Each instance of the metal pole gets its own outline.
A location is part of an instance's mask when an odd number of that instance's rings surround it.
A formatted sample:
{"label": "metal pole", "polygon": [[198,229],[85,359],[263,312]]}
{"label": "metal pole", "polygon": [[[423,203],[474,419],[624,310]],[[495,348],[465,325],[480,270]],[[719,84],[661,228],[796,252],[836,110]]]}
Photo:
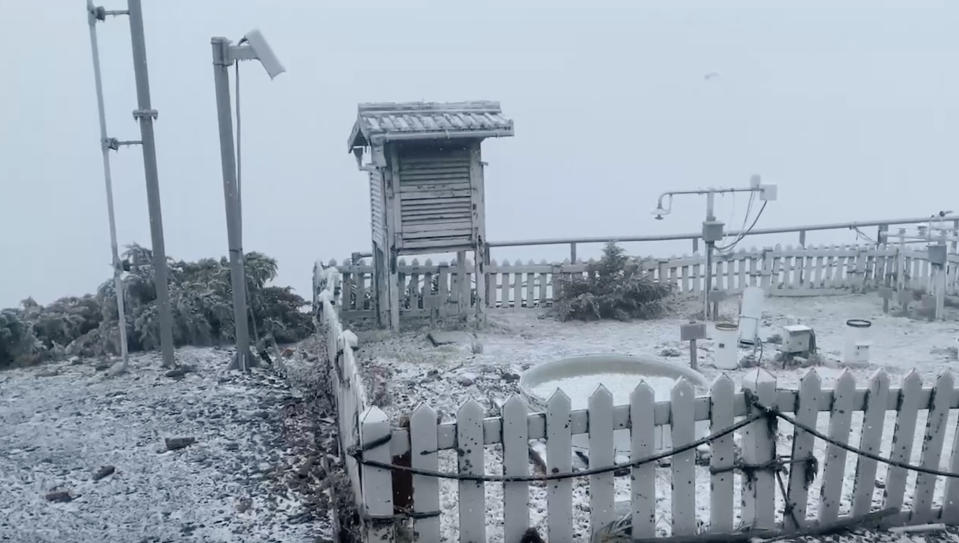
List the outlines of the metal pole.
{"label": "metal pole", "polygon": [[[712,287],[712,261],[714,246],[714,242],[706,241],[706,264],[704,294],[704,321],[710,320],[710,300],[709,300]],[[715,220],[714,211],[714,194],[711,192],[707,194],[707,204],[706,221],[710,222]]]}
{"label": "metal pole", "polygon": [[117,303],[119,340],[123,367],[125,369],[128,363],[128,352],[126,330],[125,308],[116,230],[109,151],[104,104],[96,27],[97,20],[92,0],[87,1],[88,18],[98,110],[101,149],[106,193],[114,282],[116,303]]}
{"label": "metal pole", "polygon": [[229,53],[230,41],[222,37],[211,38],[221,157],[231,273],[236,346],[236,356],[232,366],[246,372],[255,362],[250,351],[247,314],[246,283],[244,269],[239,206],[232,118],[230,103],[229,76],[228,67],[233,63]]}
{"label": "metal pole", "polygon": [[698,360],[697,339],[691,339],[689,344],[690,354],[690,366],[694,371],[698,371]]}
{"label": "metal pole", "polygon": [[160,341],[164,368],[175,366],[172,324],[168,287],[168,274],[163,233],[153,122],[157,114],[151,107],[141,4],[140,0],[128,0],[134,70],[136,85],[138,108],[134,113],[134,118],[139,121],[143,154],[151,232],[153,261],[159,318]]}

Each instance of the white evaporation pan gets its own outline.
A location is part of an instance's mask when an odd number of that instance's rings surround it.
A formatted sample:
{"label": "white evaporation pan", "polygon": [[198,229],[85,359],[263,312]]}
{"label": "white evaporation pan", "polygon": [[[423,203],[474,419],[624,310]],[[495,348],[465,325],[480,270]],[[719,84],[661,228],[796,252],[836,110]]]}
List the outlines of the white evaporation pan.
{"label": "white evaporation pan", "polygon": [[[612,394],[614,405],[628,405],[631,392],[643,381],[653,389],[656,401],[668,401],[673,387],[681,378],[685,378],[699,391],[707,391],[708,384],[704,376],[691,368],[650,357],[613,354],[594,354],[574,357],[540,364],[526,371],[520,378],[519,387],[533,409],[545,412],[548,399],[557,389],[561,389],[569,398],[573,410],[587,409],[589,398],[601,383]],[[658,450],[671,447],[669,425],[656,427],[655,446]],[[617,430],[614,437],[616,453],[628,454],[630,438],[628,430]],[[588,435],[581,434],[572,437],[574,447],[588,448]],[[705,420],[696,423],[696,438],[704,436],[709,428]]]}

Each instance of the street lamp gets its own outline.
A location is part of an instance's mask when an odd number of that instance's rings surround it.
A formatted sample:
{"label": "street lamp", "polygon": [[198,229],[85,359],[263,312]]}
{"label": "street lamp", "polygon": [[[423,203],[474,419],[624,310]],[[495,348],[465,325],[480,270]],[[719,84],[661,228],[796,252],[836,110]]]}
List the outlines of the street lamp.
{"label": "street lamp", "polygon": [[[235,325],[236,353],[232,366],[246,372],[255,362],[250,349],[247,315],[247,297],[242,245],[242,219],[240,189],[237,172],[237,164],[233,133],[228,67],[239,61],[258,59],[270,77],[274,78],[285,70],[260,32],[255,29],[245,35],[236,46],[223,36],[211,38],[220,142],[225,204],[226,211]],[[239,108],[237,122],[239,126]]]}

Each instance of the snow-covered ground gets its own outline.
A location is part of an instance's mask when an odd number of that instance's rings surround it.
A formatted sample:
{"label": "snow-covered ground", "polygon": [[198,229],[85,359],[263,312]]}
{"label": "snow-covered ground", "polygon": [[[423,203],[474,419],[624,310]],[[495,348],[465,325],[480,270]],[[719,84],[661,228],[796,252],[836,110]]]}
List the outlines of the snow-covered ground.
{"label": "snow-covered ground", "polygon": [[[166,376],[157,354],[132,355],[129,372],[109,378],[100,361],[65,362],[0,372],[0,541],[142,542],[191,541],[226,542],[230,541],[285,542],[333,540],[327,511],[313,493],[318,476],[311,420],[305,395],[269,369],[256,369],[248,376],[226,369],[231,354],[226,350],[186,348],[177,351],[178,361],[195,369],[179,378]],[[180,450],[166,450],[165,438],[194,437],[195,443]],[[51,501],[46,497],[53,491],[66,491],[71,501]],[[94,482],[93,474],[105,465],[116,471]]]}
{"label": "snow-covered ground", "polygon": [[[537,310],[493,310],[489,315],[489,327],[477,332],[475,342],[483,345],[480,353],[468,343],[433,347],[424,329],[392,335],[381,332],[361,334],[359,356],[373,400],[395,420],[408,413],[425,401],[442,413],[444,420],[453,420],[458,406],[472,398],[487,406],[489,415],[498,414],[499,407],[508,396],[518,392],[518,377],[525,370],[539,363],[582,354],[613,353],[657,356],[677,364],[688,364],[688,346],[679,341],[679,328],[698,307],[690,301],[670,317],[649,321],[619,322],[561,323]],[[781,333],[783,325],[799,322],[812,326],[824,362],[816,368],[825,388],[831,388],[843,371],[839,363],[848,318],[870,319],[871,361],[867,366],[849,368],[861,388],[879,367],[890,373],[891,386],[898,386],[908,371],[915,369],[928,387],[939,374],[955,367],[954,349],[959,332],[959,313],[949,308],[945,322],[932,322],[882,314],[881,300],[874,294],[825,297],[768,298],[765,303],[760,334],[762,338]],[[502,539],[502,485],[486,484],[488,528],[493,541]],[[807,369],[782,367],[773,362],[775,345],[766,345],[763,365],[776,376],[779,388],[795,389]],[[670,522],[669,469],[659,469],[657,475],[657,516],[661,534],[668,534]],[[456,534],[456,484],[441,480],[441,522],[448,537]],[[588,534],[588,483],[578,478],[574,484],[574,520],[580,534]],[[708,522],[709,468],[697,468],[697,519]],[[545,487],[531,485],[531,521],[545,533]],[[715,348],[710,340],[702,341],[698,352],[700,369],[710,381],[722,373],[712,366]],[[497,446],[486,447],[486,472],[501,473],[501,449]],[[809,515],[814,515],[818,507],[819,479],[810,487]],[[440,453],[441,469],[456,470],[455,452]],[[779,454],[788,454],[790,429],[781,424]],[[955,412],[949,421],[943,467],[948,467],[948,450],[956,424]],[[887,417],[882,454],[887,455],[894,421],[891,415]],[[628,478],[617,478],[617,499],[629,499]],[[848,475],[843,494],[843,513],[848,509],[852,490],[852,477]],[[857,444],[862,414],[854,417],[850,441]],[[847,455],[847,475],[854,472],[856,460],[854,455]],[[738,382],[746,375],[746,369],[727,372]],[[735,314],[735,302],[728,302],[720,314]],[[917,438],[912,461],[918,462],[921,439]],[[817,456],[823,459],[825,446],[821,442],[816,445]],[[825,429],[829,418],[821,415],[819,427]],[[921,433],[925,416],[921,413],[917,427]],[[886,472],[881,465],[877,477],[883,481]],[[882,490],[877,488],[874,499],[881,500]],[[941,500],[941,480],[936,500]]]}

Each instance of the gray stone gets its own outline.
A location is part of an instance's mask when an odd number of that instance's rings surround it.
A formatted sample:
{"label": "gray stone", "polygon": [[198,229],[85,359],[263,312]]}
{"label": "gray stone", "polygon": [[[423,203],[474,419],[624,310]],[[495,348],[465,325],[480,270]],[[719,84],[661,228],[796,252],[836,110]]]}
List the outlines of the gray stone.
{"label": "gray stone", "polygon": [[458,345],[470,345],[473,339],[471,335],[465,332],[459,331],[442,331],[434,330],[429,332],[428,337],[434,346],[447,345],[453,344]]}

